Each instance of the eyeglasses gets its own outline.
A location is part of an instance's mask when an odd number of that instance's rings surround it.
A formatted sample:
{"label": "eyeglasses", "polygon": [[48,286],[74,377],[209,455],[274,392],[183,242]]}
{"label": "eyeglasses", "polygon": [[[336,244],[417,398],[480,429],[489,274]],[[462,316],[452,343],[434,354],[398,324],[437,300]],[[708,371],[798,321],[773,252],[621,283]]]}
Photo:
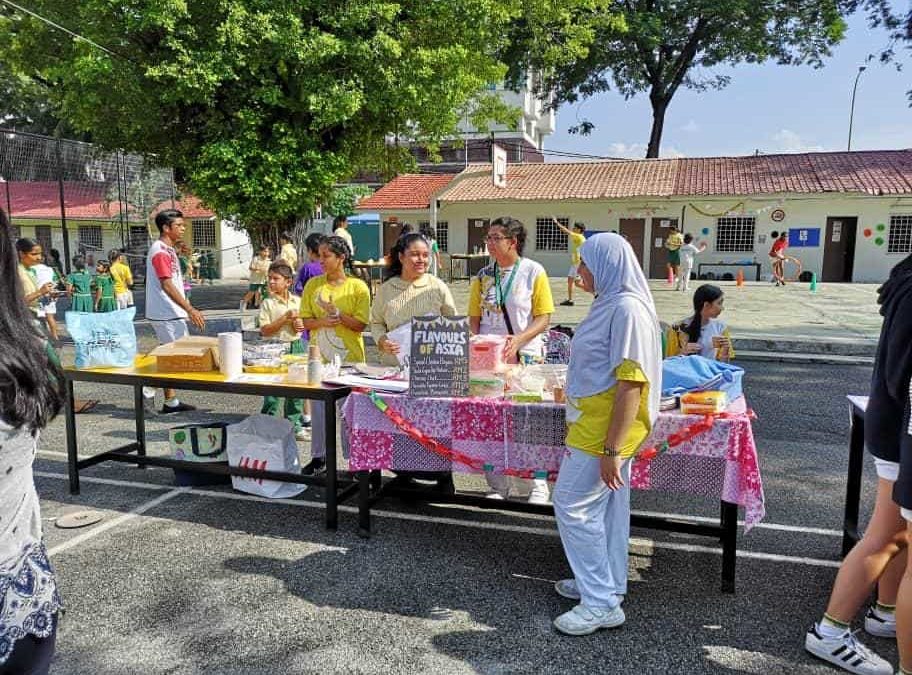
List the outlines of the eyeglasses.
{"label": "eyeglasses", "polygon": [[512,239],[511,237],[507,237],[502,235],[488,235],[485,237],[485,241],[490,242],[497,242],[508,239]]}

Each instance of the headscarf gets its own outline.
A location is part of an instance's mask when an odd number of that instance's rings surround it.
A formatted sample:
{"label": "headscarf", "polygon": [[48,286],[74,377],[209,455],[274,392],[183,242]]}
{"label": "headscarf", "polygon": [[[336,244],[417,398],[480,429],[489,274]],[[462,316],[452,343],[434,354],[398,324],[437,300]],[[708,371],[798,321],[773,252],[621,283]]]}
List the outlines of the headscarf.
{"label": "headscarf", "polygon": [[616,384],[615,370],[625,359],[637,363],[649,381],[649,419],[654,420],[658,414],[661,389],[661,338],[655,307],[646,279],[630,245],[623,237],[611,232],[591,236],[579,249],[582,260],[593,275],[596,298],[588,314],[579,326],[572,341],[571,358],[568,370],[568,395],[573,398],[583,398],[607,391]]}

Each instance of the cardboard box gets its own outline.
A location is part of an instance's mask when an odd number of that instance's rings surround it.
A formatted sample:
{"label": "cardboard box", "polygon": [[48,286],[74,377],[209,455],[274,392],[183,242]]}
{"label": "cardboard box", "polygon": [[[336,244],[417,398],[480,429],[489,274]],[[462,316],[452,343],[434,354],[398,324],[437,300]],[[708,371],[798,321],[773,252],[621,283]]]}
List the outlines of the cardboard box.
{"label": "cardboard box", "polygon": [[150,352],[156,359],[158,372],[205,372],[214,370],[218,368],[218,338],[195,336],[188,336],[171,343],[160,346]]}

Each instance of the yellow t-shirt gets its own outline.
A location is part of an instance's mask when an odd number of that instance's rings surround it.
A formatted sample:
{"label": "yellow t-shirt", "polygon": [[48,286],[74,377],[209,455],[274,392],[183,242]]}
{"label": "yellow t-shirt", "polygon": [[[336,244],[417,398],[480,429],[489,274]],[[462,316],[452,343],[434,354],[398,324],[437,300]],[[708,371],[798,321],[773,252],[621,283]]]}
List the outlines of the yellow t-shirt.
{"label": "yellow t-shirt", "polygon": [[[567,406],[573,406],[577,415],[575,421],[568,424],[567,445],[592,455],[600,456],[604,454],[605,442],[612,417],[617,384],[606,391],[595,395],[579,399],[568,399]],[[615,378],[619,381],[641,382],[645,383],[641,390],[640,402],[636,416],[621,446],[616,448],[624,459],[634,455],[648,436],[651,430],[648,405],[650,383],[638,364],[630,360],[625,360],[615,369]]]}
{"label": "yellow t-shirt", "polygon": [[[328,284],[325,274],[311,278],[305,285],[301,295],[300,314],[301,319],[312,319],[326,317],[327,313],[318,300],[324,303],[332,302],[342,313],[352,316],[365,324],[369,324],[370,304],[370,295],[368,287],[362,280],[348,276],[341,285],[335,286]],[[316,341],[325,360],[331,360],[333,349],[345,349],[347,353],[345,360],[352,363],[365,363],[365,350],[361,333],[353,331],[340,323],[331,330],[327,328],[320,328],[310,331],[311,342]]]}
{"label": "yellow t-shirt", "polygon": [[128,266],[120,261],[110,267],[110,273],[114,281],[114,289],[115,295],[126,293],[133,282],[132,272]]}
{"label": "yellow t-shirt", "polygon": [[679,250],[684,243],[683,239],[683,235],[679,232],[675,232],[668,235],[665,242],[665,248],[670,251],[674,251]]}
{"label": "yellow t-shirt", "polygon": [[[298,311],[300,307],[300,298],[290,292],[285,300],[277,296],[271,295],[262,301],[259,316],[259,325],[261,327],[274,322],[285,315],[290,310]],[[290,325],[286,324],[277,332],[269,337],[286,342],[292,342],[298,339],[299,336]]]}
{"label": "yellow t-shirt", "polygon": [[579,248],[585,241],[585,236],[580,233],[572,233],[568,235],[570,257],[571,255],[571,264],[575,265],[579,265],[581,261],[581,257],[579,252]]}

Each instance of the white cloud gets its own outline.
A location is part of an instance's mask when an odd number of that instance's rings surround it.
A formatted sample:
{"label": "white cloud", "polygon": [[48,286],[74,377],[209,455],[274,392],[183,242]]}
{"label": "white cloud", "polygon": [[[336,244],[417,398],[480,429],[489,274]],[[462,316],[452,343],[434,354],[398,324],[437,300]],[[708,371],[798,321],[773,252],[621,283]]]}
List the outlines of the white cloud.
{"label": "white cloud", "polygon": [[689,119],[684,125],[680,127],[681,131],[688,133],[696,133],[701,130],[700,125],[693,119]]}
{"label": "white cloud", "polygon": [[772,151],[779,151],[792,153],[815,152],[821,152],[825,149],[822,146],[814,144],[804,139],[796,132],[786,129],[781,129],[772,136],[775,146]]}
{"label": "white cloud", "polygon": [[[607,154],[613,157],[621,158],[642,159],[645,157],[647,145],[643,143],[634,143],[614,142],[609,144]],[[659,155],[663,158],[677,158],[687,156],[673,146],[661,146]]]}

